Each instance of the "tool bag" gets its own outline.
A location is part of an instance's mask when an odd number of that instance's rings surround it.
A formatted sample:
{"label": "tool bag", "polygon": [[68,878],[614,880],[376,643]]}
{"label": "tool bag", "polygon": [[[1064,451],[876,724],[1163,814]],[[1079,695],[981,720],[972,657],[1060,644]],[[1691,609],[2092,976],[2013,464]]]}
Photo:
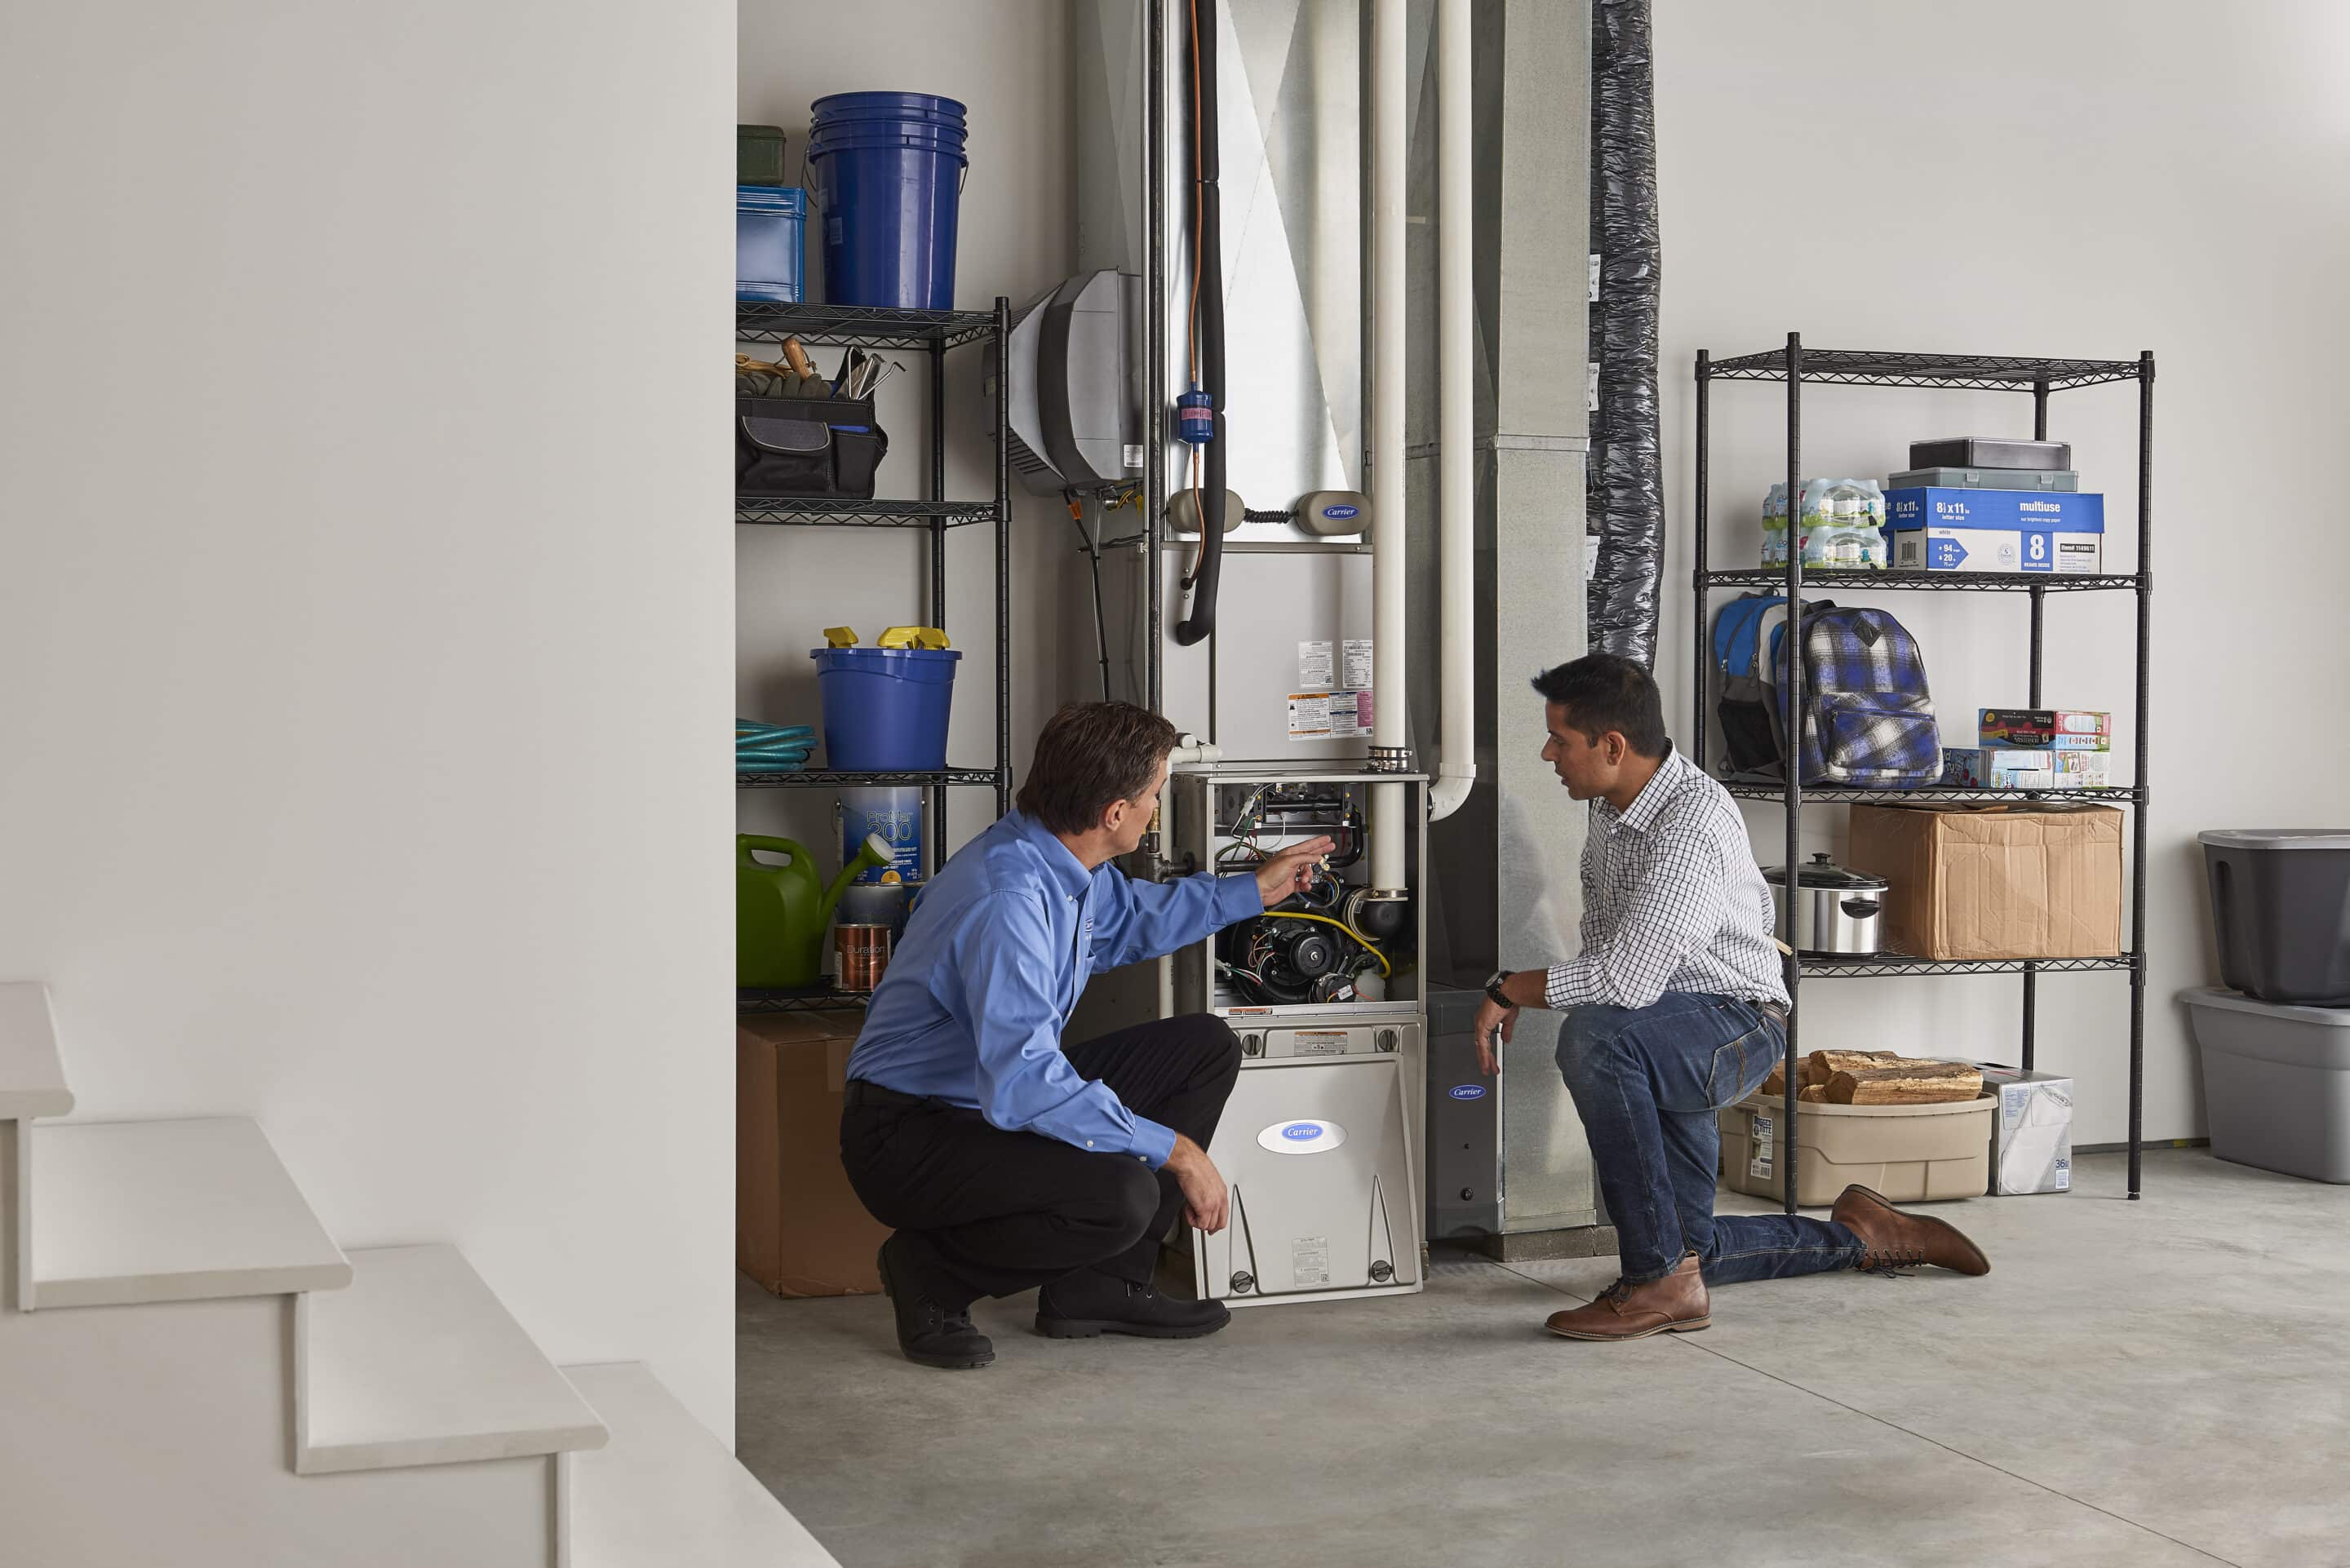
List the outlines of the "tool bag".
{"label": "tool bag", "polygon": [[1731,602],[1717,618],[1713,646],[1723,680],[1719,716],[1733,771],[1783,778],[1790,729],[1800,734],[1802,779],[1806,785],[1894,790],[1927,787],[1939,782],[1942,770],[1939,733],[1922,659],[1914,639],[1888,611],[1806,603],[1800,649],[1804,663],[1804,705],[1800,725],[1790,724],[1786,694],[1769,677],[1784,665],[1785,600],[1779,596],[1753,595]]}
{"label": "tool bag", "polygon": [[876,421],[873,400],[780,398],[737,395],[737,496],[754,498],[873,499],[877,470],[888,449],[888,437]]}

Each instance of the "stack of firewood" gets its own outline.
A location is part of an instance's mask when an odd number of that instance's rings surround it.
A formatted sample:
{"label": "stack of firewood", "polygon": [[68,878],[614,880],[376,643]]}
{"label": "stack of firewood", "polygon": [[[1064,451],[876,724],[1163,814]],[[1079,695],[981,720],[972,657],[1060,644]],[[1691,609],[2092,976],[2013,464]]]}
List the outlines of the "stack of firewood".
{"label": "stack of firewood", "polygon": [[[1798,1096],[1799,1101],[1856,1106],[1923,1105],[1973,1100],[1981,1096],[1982,1084],[1980,1068],[1970,1064],[1930,1059],[1905,1058],[1892,1052],[1814,1051],[1799,1064]],[[1766,1095],[1784,1094],[1783,1065],[1773,1067],[1762,1088]]]}

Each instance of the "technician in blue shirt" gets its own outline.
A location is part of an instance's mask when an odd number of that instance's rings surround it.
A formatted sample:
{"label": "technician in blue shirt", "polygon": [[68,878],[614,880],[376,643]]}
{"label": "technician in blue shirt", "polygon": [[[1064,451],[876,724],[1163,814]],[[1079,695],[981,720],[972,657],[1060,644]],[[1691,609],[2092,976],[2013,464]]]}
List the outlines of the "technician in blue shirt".
{"label": "technician in blue shirt", "polygon": [[959,1369],[989,1365],[994,1350],[968,1316],[972,1301],[1040,1287],[1036,1326],[1049,1337],[1089,1337],[1107,1332],[1176,1339],[1211,1334],[1230,1319],[1222,1303],[1166,1298],[1151,1285],[1160,1243],[1177,1218],[1212,1233],[1227,1222],[1227,1188],[1204,1152],[1239,1072],[1239,1042],[1222,1019],[1205,1014],[1153,1021],[1064,1051],[1059,1036],[1090,974],[1177,950],[1293,894],[1333,844],[1320,837],[1272,856],[1250,876],[1192,875],[1161,885],[1132,881],[1108,863],[1137,849],[1155,814],[1178,732],[1164,718],[1125,703],[1066,706],[1045,726],[1014,811],[970,843],[921,890],[849,1060],[841,1157],[855,1190],[875,1217],[895,1229],[879,1260],[902,1351],[916,1363]]}

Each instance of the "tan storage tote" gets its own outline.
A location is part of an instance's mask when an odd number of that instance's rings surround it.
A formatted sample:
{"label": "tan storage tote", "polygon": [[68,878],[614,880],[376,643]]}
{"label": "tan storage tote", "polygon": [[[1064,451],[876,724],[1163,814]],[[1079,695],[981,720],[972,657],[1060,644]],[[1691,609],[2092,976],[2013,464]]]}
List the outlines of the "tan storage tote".
{"label": "tan storage tote", "polygon": [[[1831,1205],[1848,1183],[1866,1186],[1897,1203],[1982,1197],[1989,1190],[1991,1122],[1999,1101],[1985,1096],[1970,1102],[1908,1106],[1853,1106],[1814,1103],[1798,1105],[1798,1206]],[[1775,1199],[1783,1198],[1778,1131],[1785,1108],[1778,1097],[1757,1095],[1718,1112],[1724,1185],[1734,1191]]]}

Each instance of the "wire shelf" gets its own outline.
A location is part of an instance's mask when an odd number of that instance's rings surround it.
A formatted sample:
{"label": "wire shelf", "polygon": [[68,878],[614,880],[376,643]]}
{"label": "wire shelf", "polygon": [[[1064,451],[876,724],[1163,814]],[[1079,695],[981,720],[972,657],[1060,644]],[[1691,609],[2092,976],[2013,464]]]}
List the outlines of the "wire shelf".
{"label": "wire shelf", "polygon": [[939,344],[950,348],[983,339],[993,332],[996,318],[993,312],[936,311],[878,307],[737,302],[737,341],[776,342],[795,337],[802,344],[910,349]]}
{"label": "wire shelf", "polygon": [[[2139,379],[2140,361],[2016,358],[1805,348],[1801,352],[1803,381],[1878,386],[2031,391],[2043,382],[2052,390]],[[1706,370],[1711,379],[1783,382],[1786,379],[1785,350],[1775,349],[1710,361]]]}
{"label": "wire shelf", "polygon": [[[2045,591],[2052,592],[2121,591],[2150,587],[2150,582],[2137,576],[2039,573],[1970,573],[1889,569],[1876,570],[1805,568],[1802,579],[1805,587],[1923,592]],[[1784,590],[1786,576],[1783,566],[1706,572],[1702,587]]]}
{"label": "wire shelf", "polygon": [[787,788],[899,786],[994,786],[999,781],[995,770],[896,771],[876,772],[829,770],[806,770],[795,773],[737,772],[737,788]]}
{"label": "wire shelf", "polygon": [[[2108,786],[2022,790],[1970,789],[1938,786],[1902,790],[1842,788],[1805,785],[1800,793],[1803,804],[1897,804],[1913,802],[2045,804],[2070,803],[2135,804],[2142,800],[2142,791],[2131,786]],[[1736,798],[1783,802],[1784,784],[1773,780],[1724,779],[1720,781],[1728,793]]]}
{"label": "wire shelf", "polygon": [[872,993],[838,991],[828,985],[806,989],[777,989],[737,988],[737,1014],[827,1011],[862,1008],[869,1003]]}
{"label": "wire shelf", "polygon": [[2134,956],[1969,961],[1931,960],[1887,951],[1867,957],[1841,958],[1805,956],[1799,960],[1800,972],[1804,979],[1836,979],[1881,977],[1919,973],[1947,974],[1998,974],[2024,972],[2028,969],[2035,972],[2128,971],[2137,964]]}
{"label": "wire shelf", "polygon": [[993,502],[919,502],[900,500],[863,501],[818,499],[738,497],[734,519],[736,524],[927,528],[938,523],[951,528],[993,520],[995,514]]}

